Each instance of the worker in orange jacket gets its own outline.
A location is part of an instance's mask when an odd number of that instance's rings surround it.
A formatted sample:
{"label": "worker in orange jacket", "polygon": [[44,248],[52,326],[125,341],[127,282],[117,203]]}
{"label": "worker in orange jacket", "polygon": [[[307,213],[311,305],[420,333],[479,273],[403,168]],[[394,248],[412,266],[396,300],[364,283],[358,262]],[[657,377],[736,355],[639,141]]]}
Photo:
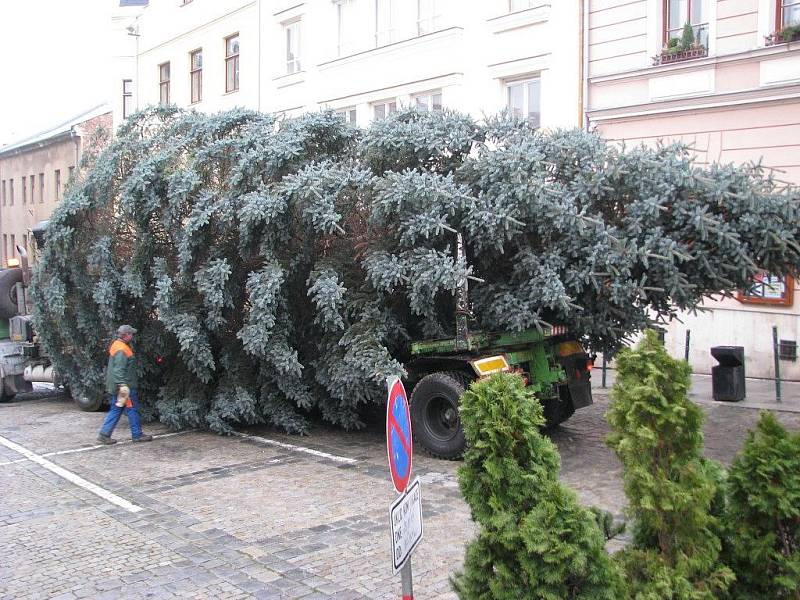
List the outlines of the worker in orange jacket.
{"label": "worker in orange jacket", "polygon": [[136,329],[129,325],[121,325],[117,331],[117,337],[109,348],[109,358],[106,376],[106,391],[111,397],[111,406],[99,433],[98,441],[103,444],[113,444],[117,442],[111,436],[123,412],[128,416],[133,442],[145,442],[153,440],[152,436],[142,432],[140,417],[138,411],[138,396],[137,392],[138,376],[134,352],[131,346]]}

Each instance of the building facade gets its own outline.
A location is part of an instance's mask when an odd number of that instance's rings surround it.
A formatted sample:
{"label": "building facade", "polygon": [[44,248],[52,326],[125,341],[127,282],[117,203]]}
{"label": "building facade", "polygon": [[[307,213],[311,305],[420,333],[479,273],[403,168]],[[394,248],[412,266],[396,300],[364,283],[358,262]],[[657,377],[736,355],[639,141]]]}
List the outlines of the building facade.
{"label": "building facade", "polygon": [[[454,0],[193,0],[151,0],[136,21],[135,105],[139,108],[164,102],[210,112],[238,106],[293,115],[329,107],[341,112],[345,118],[362,126],[403,106],[456,108],[479,117],[508,107],[546,126],[579,127],[582,118],[581,51],[579,23],[582,17],[580,1],[549,3],[526,0],[493,0],[467,3]],[[115,124],[121,120],[120,102],[115,102]],[[114,85],[120,87],[130,76],[120,74]]]}
{"label": "building facade", "polygon": [[[112,117],[109,106],[103,104],[83,113],[64,123],[35,135],[0,148],[0,240],[3,266],[7,266],[8,258],[18,258],[17,244],[27,251],[33,248],[33,237],[30,230],[34,225],[48,218],[55,207],[63,198],[64,190],[75,173],[86,145],[99,126],[111,131]],[[30,251],[31,261],[35,261],[35,256]]]}
{"label": "building facade", "polygon": [[[800,0],[587,0],[587,126],[611,140],[628,144],[654,144],[661,140],[679,140],[691,144],[699,164],[759,161],[774,169],[778,180],[800,184],[800,26]],[[795,279],[765,276],[738,297],[704,303],[709,312],[682,316],[682,323],[672,323],[665,340],[675,356],[683,356],[687,329],[691,331],[690,360],[696,372],[707,373],[716,362],[709,354],[710,346],[733,345],[745,347],[747,376],[774,377],[772,327],[777,326],[784,351],[780,364],[783,377],[800,380],[800,365],[794,358],[800,327],[800,300]]]}

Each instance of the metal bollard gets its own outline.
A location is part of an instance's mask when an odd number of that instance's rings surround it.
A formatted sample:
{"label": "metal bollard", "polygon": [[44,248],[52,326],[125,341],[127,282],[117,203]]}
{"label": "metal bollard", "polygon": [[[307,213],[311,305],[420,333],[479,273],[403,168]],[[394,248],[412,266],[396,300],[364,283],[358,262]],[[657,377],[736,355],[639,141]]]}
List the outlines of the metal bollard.
{"label": "metal bollard", "polygon": [[778,333],[777,326],[772,326],[773,338],[773,349],[775,372],[775,378],[776,400],[778,403],[782,403],[781,387],[780,364]]}
{"label": "metal bollard", "polygon": [[691,335],[691,330],[687,329],[685,339],[685,348],[684,359],[687,363],[689,360],[690,343]]}
{"label": "metal bollard", "polygon": [[601,373],[602,371],[601,384],[601,388],[606,388],[607,378],[606,380],[607,368],[607,363],[606,354],[604,351],[603,356]]}

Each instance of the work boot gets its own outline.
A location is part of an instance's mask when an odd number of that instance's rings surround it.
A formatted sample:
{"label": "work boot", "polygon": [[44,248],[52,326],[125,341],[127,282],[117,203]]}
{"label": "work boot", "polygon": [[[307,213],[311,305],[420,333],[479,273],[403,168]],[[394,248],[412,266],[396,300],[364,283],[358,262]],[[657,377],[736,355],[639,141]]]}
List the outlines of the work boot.
{"label": "work boot", "polygon": [[153,440],[153,436],[149,434],[144,434],[140,436],[131,440],[134,442],[148,442]]}
{"label": "work boot", "polygon": [[114,439],[101,433],[101,434],[98,435],[97,441],[102,444],[107,445],[111,445],[117,443],[117,440]]}

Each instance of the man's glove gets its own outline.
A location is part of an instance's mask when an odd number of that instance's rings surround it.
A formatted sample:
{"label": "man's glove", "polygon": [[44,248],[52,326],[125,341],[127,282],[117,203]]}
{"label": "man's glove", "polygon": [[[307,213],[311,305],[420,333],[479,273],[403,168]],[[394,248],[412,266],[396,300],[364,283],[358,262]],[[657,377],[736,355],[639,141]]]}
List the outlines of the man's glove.
{"label": "man's glove", "polygon": [[117,398],[115,403],[117,407],[124,407],[126,404],[130,396],[130,388],[126,385],[123,384],[119,386],[118,391]]}

